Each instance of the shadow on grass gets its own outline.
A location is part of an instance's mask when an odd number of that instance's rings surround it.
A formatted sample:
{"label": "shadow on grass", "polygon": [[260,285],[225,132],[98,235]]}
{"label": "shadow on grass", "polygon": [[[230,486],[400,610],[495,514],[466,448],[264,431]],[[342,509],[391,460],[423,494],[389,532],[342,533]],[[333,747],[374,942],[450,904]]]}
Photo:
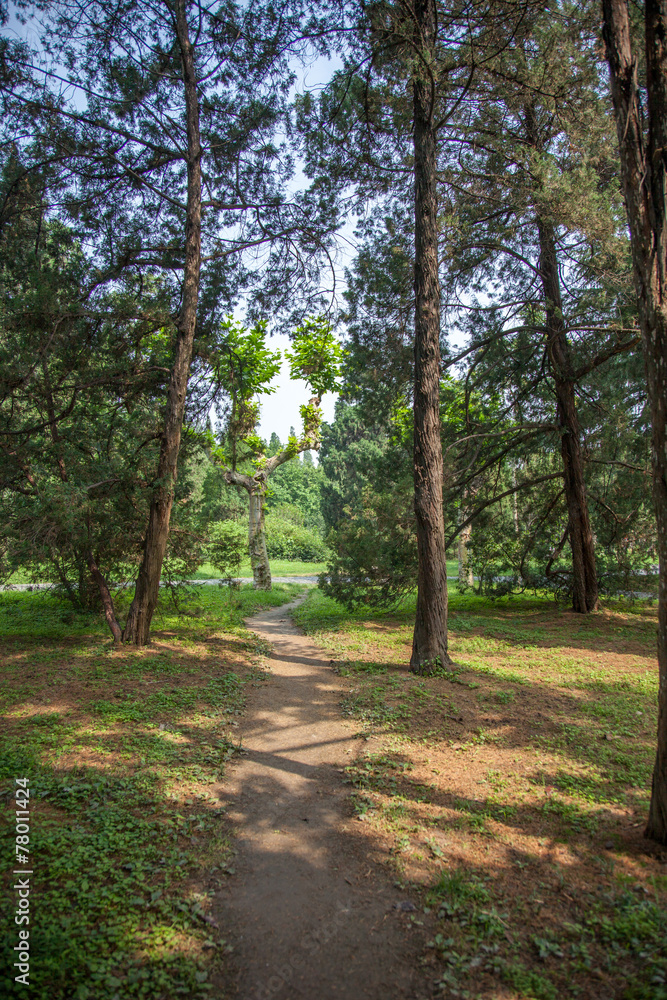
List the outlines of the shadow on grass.
{"label": "shadow on grass", "polygon": [[[208,622],[167,615],[154,647],[133,654],[109,652],[101,631],[67,647],[45,634],[41,651],[32,640],[13,640],[5,674],[7,687],[21,686],[5,719],[0,754],[0,789],[13,795],[15,777],[27,776],[35,793],[30,837],[35,860],[31,994],[39,1000],[151,1000],[208,996],[223,966],[221,933],[212,923],[206,896],[230,862],[219,800],[211,793],[235,748],[233,734],[247,684],[261,683],[261,673],[243,662],[258,646],[237,620],[223,619],[211,599]],[[535,802],[516,802],[500,789],[477,798],[457,788],[455,774],[436,784],[410,772],[407,751],[373,767],[362,781],[350,770],[356,793],[384,795],[403,823],[401,837],[433,838],[433,865],[446,876],[412,886],[415,896],[428,904],[433,925],[432,972],[444,990],[465,989],[486,999],[497,995],[499,981],[522,995],[551,1000],[559,996],[660,998],[666,923],[657,901],[659,885],[637,873],[646,845],[618,821],[611,792],[624,796],[646,789],[623,780],[628,756],[641,757],[642,775],[649,762],[650,736],[639,737],[636,721],[619,746],[601,738],[608,723],[590,712],[607,689],[582,689],[580,698],[554,685],[507,682],[468,670],[451,680],[415,678],[394,663],[383,662],[371,673],[366,665],[348,677],[360,690],[348,696],[351,716],[367,710],[373,729],[408,735],[426,756],[444,747],[470,771],[477,755],[498,748],[509,755],[527,748],[556,753],[564,765],[534,760],[526,777],[539,796]],[[349,844],[390,864],[398,864],[402,851],[368,824],[351,824]],[[295,770],[289,757],[258,753],[276,776],[254,790],[269,806],[281,793],[280,773]],[[312,686],[304,685],[288,707],[296,726],[312,712]],[[500,687],[516,699],[494,714],[479,704],[479,694],[492,696]],[[297,859],[314,885],[329,862],[326,844],[319,844],[318,865]],[[5,896],[6,959],[16,941],[11,889]],[[2,835],[5,855],[13,849],[13,825]],[[613,683],[610,693],[637,698],[633,684],[617,691]],[[557,853],[562,843],[570,849],[567,867]],[[307,669],[314,658],[296,656],[294,662]],[[345,932],[353,941],[360,934],[354,921]],[[5,996],[17,988],[4,972]],[[472,845],[470,855],[461,854],[460,837]],[[530,845],[543,839],[546,849],[540,856]],[[298,772],[316,782],[316,768]],[[583,764],[586,786],[575,789]],[[35,677],[25,689],[28,662]],[[365,813],[382,816],[379,802]],[[499,845],[495,854],[483,850],[491,842]],[[298,862],[284,850],[284,865]]]}
{"label": "shadow on grass", "polygon": [[[5,804],[0,839],[5,859],[15,855],[15,779],[26,779],[30,790],[29,859],[31,865],[30,994],[40,1000],[157,1000],[185,994],[195,1000],[208,996],[221,961],[223,941],[208,911],[208,893],[228,862],[229,852],[218,799],[211,793],[236,749],[233,733],[243,709],[246,685],[262,682],[262,671],[247,661],[260,650],[257,638],[243,627],[242,615],[292,599],[302,588],[286,586],[265,595],[243,589],[233,602],[215,587],[176,608],[163,603],[150,647],[113,651],[100,616],[73,614],[68,606],[47,593],[7,593],[0,596],[1,657],[3,719],[0,734],[0,796]],[[3,927],[1,996],[23,996],[27,989],[12,976],[19,927],[14,922],[18,898],[8,874],[0,912]]]}
{"label": "shadow on grass", "polygon": [[[657,607],[646,602],[608,601],[599,612],[585,616],[577,614],[550,598],[530,594],[494,599],[468,593],[460,594],[454,590],[449,593],[449,633],[455,647],[457,639],[473,643],[476,638],[496,639],[501,646],[508,644],[523,648],[547,649],[560,647],[595,652],[637,652],[654,657],[657,620]],[[296,620],[311,633],[339,631],[368,632],[367,640],[392,634],[401,629],[413,630],[416,598],[409,596],[399,605],[386,609],[358,609],[350,611],[318,591],[310,596],[306,606],[297,613]],[[564,643],[563,629],[567,629],[567,641]]]}
{"label": "shadow on grass", "polygon": [[528,749],[545,754],[553,754],[572,764],[595,769],[595,778],[582,776],[580,790],[595,788],[596,801],[603,801],[601,788],[607,788],[610,802],[623,801],[626,794],[648,793],[654,759],[656,710],[653,694],[640,676],[634,685],[631,678],[614,682],[577,682],[576,692],[545,681],[531,682],[520,676],[518,683],[506,680],[503,669],[499,679],[492,673],[467,668],[454,675],[453,682],[444,675],[423,678],[410,674],[406,667],[390,662],[338,661],[337,671],[348,677],[352,686],[344,698],[343,711],[364,723],[368,732],[396,733],[434,746],[456,742],[456,750],[471,750],[485,746],[509,752]]}
{"label": "shadow on grass", "polygon": [[358,721],[370,742],[367,754],[348,770],[358,814],[390,844],[395,865],[425,891],[436,865],[443,864],[445,880],[457,872],[464,883],[473,872],[487,894],[475,904],[445,889],[431,955],[444,995],[497,996],[498,978],[519,995],[555,1000],[560,997],[667,999],[667,872],[659,863],[667,854],[642,836],[655,749],[657,674],[654,653],[655,611],[605,611],[585,619],[532,598],[493,602],[468,595],[452,598],[450,628],[451,653],[459,662],[452,673],[420,678],[409,673],[405,660],[415,611],[409,603],[398,613],[349,612],[313,593],[294,617],[336,658],[335,669],[345,680],[344,712]]}

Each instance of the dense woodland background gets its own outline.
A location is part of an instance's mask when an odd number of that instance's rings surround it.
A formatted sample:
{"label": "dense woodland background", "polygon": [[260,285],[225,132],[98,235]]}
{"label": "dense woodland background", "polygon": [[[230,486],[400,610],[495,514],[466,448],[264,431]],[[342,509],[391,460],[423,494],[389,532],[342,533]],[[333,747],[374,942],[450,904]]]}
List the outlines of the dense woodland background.
{"label": "dense woodland background", "polygon": [[[650,492],[650,427],[613,119],[596,6],[562,5],[546,12],[524,5],[517,23],[505,12],[478,11],[480,65],[471,81],[465,61],[441,68],[444,113],[437,170],[443,361],[440,400],[447,543],[466,565],[459,582],[492,593],[534,586],[570,596],[578,584],[570,536],[579,521],[589,522],[598,589],[605,594],[654,590],[657,556]],[[412,490],[412,354],[414,330],[411,110],[401,95],[401,62],[372,54],[382,40],[362,35],[322,93],[288,99],[294,64],[273,50],[297,41],[279,38],[257,19],[246,51],[228,51],[213,18],[201,55],[213,73],[201,87],[205,138],[207,246],[166,565],[171,579],[188,578],[205,559],[211,524],[246,518],[247,498],[226,485],[210,443],[239,440],[239,469],[254,470],[250,427],[232,417],[233,397],[219,362],[230,342],[220,318],[237,305],[276,324],[286,307],[325,305],[348,350],[335,422],[323,429],[318,465],[290,461],[278,470],[267,493],[269,555],[321,561],[328,552],[331,590],[350,601],[388,601],[415,585],[416,553]],[[75,603],[99,603],[98,588],[89,582],[88,549],[109,581],[127,578],[140,557],[173,357],[180,288],[180,149],[168,126],[180,99],[175,71],[146,60],[174,58],[160,18],[123,40],[119,8],[107,16],[93,5],[86,9],[96,40],[71,33],[67,57],[4,40],[5,134],[1,233],[3,300],[3,570],[6,580],[19,568],[60,583]],[[328,298],[322,256],[347,213],[356,214],[356,251],[342,296]],[[550,301],[543,282],[546,257],[553,263],[560,357],[548,344]],[[563,441],[576,438],[575,485],[564,476]],[[283,187],[298,161],[313,181],[304,192]],[[331,44],[320,25],[312,25],[308,52]],[[55,5],[45,13],[64,31],[69,8]],[[63,79],[76,79],[77,99],[68,106]],[[274,435],[260,453],[274,456],[281,445]],[[253,72],[267,92],[245,84]]]}

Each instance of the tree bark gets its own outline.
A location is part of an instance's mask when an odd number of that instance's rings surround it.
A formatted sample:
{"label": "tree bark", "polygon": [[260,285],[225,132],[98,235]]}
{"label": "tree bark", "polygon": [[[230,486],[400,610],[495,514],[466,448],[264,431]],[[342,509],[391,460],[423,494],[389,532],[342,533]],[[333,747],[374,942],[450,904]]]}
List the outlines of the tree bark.
{"label": "tree bark", "polygon": [[272,586],[272,582],[266,542],[264,504],[264,490],[260,487],[249,492],[249,548],[253,578],[254,589],[270,591]]}
{"label": "tree bark", "polygon": [[466,523],[470,517],[473,497],[471,488],[466,488],[463,493],[463,506],[461,513],[464,525],[459,532],[457,538],[458,572],[458,587],[473,587],[474,579],[470,561],[469,545],[472,533],[472,523]]}
{"label": "tree bark", "polygon": [[667,845],[667,210],[666,197],[667,137],[667,3],[663,0],[645,0],[646,85],[648,96],[648,128],[645,136],[636,62],[632,52],[627,0],[602,0],[603,29],[619,143],[622,180],[631,239],[633,268],[652,422],[652,451],[653,497],[656,516],[659,559],[659,587],[657,644],[659,675],[657,750],[653,774],[651,802],[645,836]]}
{"label": "tree bark", "polygon": [[144,544],[143,557],[137,581],[122,640],[141,646],[148,641],[152,617],[157,605],[161,572],[167,544],[188,382],[196,324],[201,256],[201,152],[196,71],[183,0],[176,0],[174,7],[176,32],[181,54],[185,99],[187,139],[187,198],[185,236],[185,257],[181,307],[177,324],[175,358],[169,385],[159,459]]}
{"label": "tree bark", "polygon": [[225,470],[225,479],[230,484],[243,487],[247,491],[249,498],[249,517],[248,540],[249,553],[253,572],[253,585],[255,589],[266,590],[271,590],[272,582],[266,542],[264,500],[268,475],[264,468],[251,476],[231,470]]}
{"label": "tree bark", "polygon": [[122,632],[119,624],[116,618],[113,600],[111,595],[105,578],[99,569],[91,551],[87,552],[87,560],[91,575],[98,587],[106,620],[110,628],[116,645],[120,644],[122,640]]}
{"label": "tree bark", "polygon": [[434,78],[437,20],[435,0],[415,0],[416,41],[421,61],[413,85],[415,205],[415,283],[414,466],[415,503],[418,551],[418,598],[410,668],[414,673],[427,674],[437,665],[446,666],[451,662],[447,649],[447,587],[444,522],[442,502],[443,463],[440,430],[440,292],[438,268],[438,250],[436,130],[433,116],[436,84]]}
{"label": "tree bark", "polygon": [[95,611],[99,610],[101,593],[97,579],[91,574],[90,569],[89,552],[85,550],[76,552],[76,563],[78,579],[78,598],[80,607],[88,611]]}
{"label": "tree bark", "polygon": [[470,567],[468,547],[472,530],[471,525],[468,525],[459,532],[457,541],[458,555],[458,582],[460,586],[472,587],[474,583],[472,568]]}
{"label": "tree bark", "polygon": [[545,304],[548,355],[554,380],[557,402],[557,418],[560,431],[565,495],[568,511],[568,533],[572,555],[573,587],[573,611],[584,614],[596,610],[599,605],[594,543],[587,503],[580,427],[576,408],[575,385],[571,354],[562,313],[562,301],[554,230],[552,224],[537,216],[540,248],[540,260],[539,265]]}

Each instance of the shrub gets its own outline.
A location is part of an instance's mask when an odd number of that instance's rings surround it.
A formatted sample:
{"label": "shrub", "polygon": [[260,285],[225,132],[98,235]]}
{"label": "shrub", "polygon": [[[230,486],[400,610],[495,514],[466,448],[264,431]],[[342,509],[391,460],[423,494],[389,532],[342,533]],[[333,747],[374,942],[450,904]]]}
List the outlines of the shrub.
{"label": "shrub", "polygon": [[267,549],[270,558],[290,559],[304,561],[323,561],[327,555],[327,549],[322,539],[314,530],[296,522],[295,518],[291,517],[289,511],[283,511],[266,514],[266,525]]}
{"label": "shrub", "polygon": [[319,584],[326,594],[350,609],[360,606],[385,607],[392,605],[415,587],[417,579],[417,548],[411,495],[403,491],[390,489],[382,493],[375,492],[368,486],[362,490],[363,510],[349,513],[327,536],[332,551],[328,561],[327,572],[320,577]]}
{"label": "shrub", "polygon": [[224,520],[211,524],[208,532],[209,540],[207,550],[208,559],[215,569],[220,573],[221,577],[228,578],[238,575],[241,563],[247,552],[248,543],[247,536],[247,530],[240,524],[232,520]]}

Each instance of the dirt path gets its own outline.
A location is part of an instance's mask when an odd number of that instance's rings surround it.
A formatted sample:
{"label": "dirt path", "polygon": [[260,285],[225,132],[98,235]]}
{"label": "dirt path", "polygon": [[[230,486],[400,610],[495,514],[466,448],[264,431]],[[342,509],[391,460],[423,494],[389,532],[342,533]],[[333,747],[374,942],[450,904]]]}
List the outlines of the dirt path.
{"label": "dirt path", "polygon": [[248,752],[234,768],[223,792],[236,835],[236,874],[230,877],[216,901],[220,923],[233,949],[229,957],[233,976],[227,987],[228,1000],[392,1000],[400,998],[419,1000],[430,995],[420,972],[419,954],[423,946],[423,930],[413,927],[409,918],[409,897],[393,885],[390,874],[373,860],[369,834],[352,814],[341,769],[359,753],[362,742],[354,736],[354,725],[341,718],[336,678],[323,654],[292,623],[288,612],[297,603],[262,612],[247,623],[251,629],[272,642],[271,678],[253,693],[243,725],[242,740]]}

